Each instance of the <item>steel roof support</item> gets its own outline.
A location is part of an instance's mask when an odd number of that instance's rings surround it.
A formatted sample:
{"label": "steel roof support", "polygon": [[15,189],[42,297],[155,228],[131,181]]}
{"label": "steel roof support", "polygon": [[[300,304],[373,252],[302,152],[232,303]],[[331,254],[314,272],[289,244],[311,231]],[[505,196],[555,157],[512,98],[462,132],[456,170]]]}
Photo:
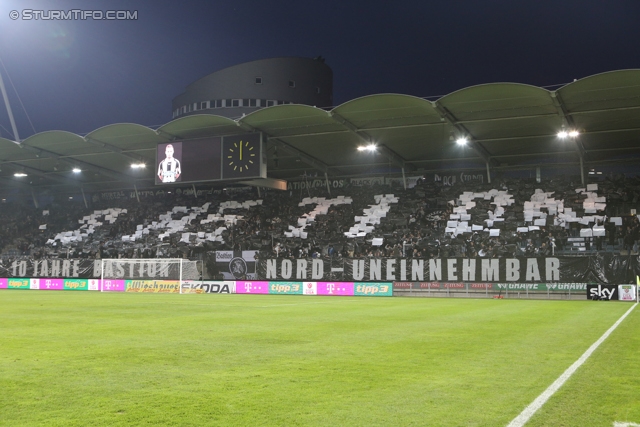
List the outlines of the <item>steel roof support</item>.
{"label": "steel roof support", "polygon": [[84,139],[88,142],[92,144],[103,148],[114,153],[116,153],[128,158],[134,160],[138,162],[146,163],[150,161],[150,160],[139,155],[131,153],[126,152],[122,149],[116,146],[91,138],[85,137]]}
{"label": "steel roof support", "polygon": [[[577,130],[572,116],[567,111],[562,100],[561,94],[556,91],[551,93],[553,103],[559,116],[563,120],[563,125],[567,130],[572,129]],[[582,142],[575,138],[571,138],[572,143],[579,157],[580,162],[581,182],[584,186],[585,182],[584,162],[587,152]]]}
{"label": "steel roof support", "polygon": [[84,204],[85,204],[85,208],[89,208],[88,204],[84,190],[84,187],[82,186],[80,187],[83,198]]}
{"label": "steel roof support", "polygon": [[33,188],[32,186],[31,188],[31,193],[35,208],[37,209],[39,208],[39,204]]}
{"label": "steel roof support", "polygon": [[463,136],[467,139],[470,146],[474,151],[490,165],[499,166],[499,162],[492,158],[490,153],[486,150],[463,124],[459,123],[458,119],[445,107],[437,102],[434,102],[434,107],[438,112],[443,120],[447,122],[452,126]]}
{"label": "steel roof support", "polygon": [[3,79],[2,80],[2,75],[0,72],[0,90],[2,94],[7,111],[10,121],[11,126],[14,134],[15,142],[19,142],[20,140],[14,117],[12,111],[7,94]]}
{"label": "steel roof support", "polygon": [[[369,144],[374,143],[373,139],[367,132],[360,129],[344,117],[334,111],[329,111],[327,114],[334,120],[347,128],[352,133],[358,137],[363,142]],[[408,163],[405,159],[383,144],[377,144],[377,148],[380,153],[384,155],[403,170],[414,171],[416,167]]]}
{"label": "steel roof support", "polygon": [[25,166],[19,163],[15,162],[11,162],[9,163],[21,169],[30,174],[52,180],[54,180],[67,185],[76,186],[81,186],[83,183],[80,181],[70,178],[62,177],[55,174],[49,174],[42,171],[33,167]]}
{"label": "steel roof support", "polygon": [[255,128],[243,123],[236,122],[241,128],[249,132],[261,132],[271,142],[277,147],[285,151],[298,157],[302,161],[326,174],[330,173],[338,176],[339,172],[323,162],[309,155],[294,147],[277,137],[272,136],[258,128]]}
{"label": "steel roof support", "polygon": [[59,154],[24,144],[18,143],[17,145],[26,150],[35,153],[37,157],[53,158],[71,166],[81,166],[108,176],[118,180],[130,180],[135,179],[134,177],[127,175],[99,166],[81,160],[75,159],[71,160],[68,158]]}

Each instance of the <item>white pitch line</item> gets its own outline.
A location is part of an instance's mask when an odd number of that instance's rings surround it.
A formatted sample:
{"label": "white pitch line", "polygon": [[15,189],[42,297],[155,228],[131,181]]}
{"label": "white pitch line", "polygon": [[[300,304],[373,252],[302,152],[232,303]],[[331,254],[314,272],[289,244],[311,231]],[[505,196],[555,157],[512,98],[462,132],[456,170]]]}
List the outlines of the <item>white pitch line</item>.
{"label": "white pitch line", "polygon": [[619,318],[617,322],[612,326],[593,344],[586,350],[578,360],[574,363],[553,383],[527,407],[514,419],[509,423],[507,427],[523,427],[529,420],[546,402],[576,371],[591,355],[599,346],[619,325],[631,312],[638,304],[634,304],[629,310]]}
{"label": "white pitch line", "polygon": [[628,422],[614,422],[613,427],[640,427],[640,424]]}

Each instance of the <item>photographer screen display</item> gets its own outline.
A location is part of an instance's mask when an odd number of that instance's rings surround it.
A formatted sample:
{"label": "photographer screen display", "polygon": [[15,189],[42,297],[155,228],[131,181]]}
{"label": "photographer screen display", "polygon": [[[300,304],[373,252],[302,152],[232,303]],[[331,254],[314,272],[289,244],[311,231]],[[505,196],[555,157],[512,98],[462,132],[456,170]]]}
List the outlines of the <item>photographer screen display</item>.
{"label": "photographer screen display", "polygon": [[[156,184],[161,184],[179,182],[192,182],[216,180],[221,180],[221,137],[158,144],[157,149],[157,155],[158,163],[156,177]],[[168,157],[172,153],[172,158]]]}

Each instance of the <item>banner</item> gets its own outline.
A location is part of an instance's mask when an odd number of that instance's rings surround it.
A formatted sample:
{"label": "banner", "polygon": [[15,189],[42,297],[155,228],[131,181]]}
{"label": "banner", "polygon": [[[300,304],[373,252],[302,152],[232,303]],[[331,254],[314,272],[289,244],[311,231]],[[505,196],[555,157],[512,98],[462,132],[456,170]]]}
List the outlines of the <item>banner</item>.
{"label": "banner", "polygon": [[636,300],[636,285],[619,285],[618,288],[618,299],[621,301],[628,301],[635,302]]}
{"label": "banner", "polygon": [[303,294],[303,282],[269,282],[269,294]]}
{"label": "banner", "polygon": [[100,289],[104,292],[124,292],[126,289],[126,285],[125,280],[118,280],[106,279],[101,281],[101,287]]}
{"label": "banner", "polygon": [[30,289],[30,280],[27,278],[9,278],[7,282],[7,288],[10,289]]}
{"label": "banner", "polygon": [[315,177],[314,179],[313,177],[308,179],[293,181],[287,180],[287,190],[300,190],[316,188],[326,189],[328,185],[331,188],[336,189],[345,187],[345,180],[343,179],[328,180],[322,179]]}
{"label": "banner", "polygon": [[338,296],[350,296],[354,295],[354,283],[338,282],[317,282],[317,295]]}
{"label": "banner", "polygon": [[39,290],[64,290],[64,280],[57,278],[45,278],[41,279],[37,279],[39,282]]}
{"label": "banner", "polygon": [[[98,259],[58,259],[30,260],[23,259],[4,265],[0,264],[0,277],[65,278],[75,278],[98,279],[102,277],[102,261]],[[151,259],[143,260],[138,259],[133,262],[128,262],[127,260],[109,259],[109,262],[105,263],[104,276],[117,279],[132,278],[148,279],[175,278],[179,277],[180,263],[155,262]]]}
{"label": "banner", "polygon": [[8,279],[4,278],[0,278],[0,289],[6,289],[8,286]]}
{"label": "banner", "polygon": [[406,258],[350,258],[292,259],[275,258],[259,260],[257,267],[257,276],[260,280],[273,281],[291,281],[381,282],[496,283],[603,283],[629,283],[635,281],[636,274],[640,269],[639,257],[623,257],[611,254],[599,254],[591,256],[516,258],[444,258],[428,259]]}
{"label": "banner", "polygon": [[155,293],[180,293],[180,281],[146,280],[125,280],[125,292]]}
{"label": "banner", "polygon": [[515,284],[511,283],[510,284],[500,283],[496,285],[498,290],[521,291],[533,291],[556,292],[561,292],[565,293],[569,292],[576,293],[586,291],[589,284],[585,283],[539,283],[531,284],[519,283]]}
{"label": "banner", "polygon": [[[221,272],[226,280],[304,282],[310,281],[329,282],[417,282],[514,283],[593,283],[608,284],[634,283],[640,272],[640,257],[615,255],[610,253],[603,253],[587,256],[524,258],[447,258],[427,259],[405,258],[353,258],[288,259],[278,258],[255,260],[256,251],[218,251],[207,253],[209,273]],[[66,259],[28,260],[23,259],[0,264],[0,278],[66,278],[101,279],[102,260],[82,259]],[[150,280],[175,278],[178,264],[152,263],[128,263],[124,261],[113,260],[107,264],[109,271],[105,271],[105,276],[114,279],[135,278]]]}
{"label": "banner", "polygon": [[169,189],[138,189],[137,193],[133,190],[125,190],[106,192],[98,192],[93,194],[92,198],[93,202],[97,202],[101,200],[105,201],[122,200],[142,198],[152,198],[163,199],[168,197],[172,197],[171,192],[176,195],[191,196],[197,195],[199,197],[203,197],[209,195],[215,195],[253,191],[252,187],[229,187],[224,190],[220,187],[196,186],[196,193],[192,187],[181,187]]}
{"label": "banner", "polygon": [[100,260],[80,259],[61,259],[27,260],[23,259],[18,261],[13,261],[8,264],[0,264],[0,277],[29,277],[36,278],[40,277],[45,278],[51,277],[64,278],[100,278],[101,264]]}
{"label": "banner", "polygon": [[381,185],[385,185],[385,176],[378,176],[376,177],[351,178],[350,182],[352,186],[364,186]]}
{"label": "banner", "polygon": [[[487,183],[486,172],[480,171],[455,173],[445,172],[417,176],[406,176],[407,188],[413,188],[419,183],[425,183],[430,186],[433,183],[441,183],[445,186],[452,186],[458,183]],[[287,181],[287,190],[301,190],[318,188],[325,189],[328,187],[332,189],[339,189],[345,187],[348,182],[344,179],[340,179],[328,180],[316,177],[312,177],[303,180]],[[348,180],[349,185],[357,187],[379,185],[398,186],[404,186],[404,179],[400,176],[391,177],[379,176],[352,178]],[[119,193],[115,195],[122,197]]]}
{"label": "banner", "polygon": [[63,282],[63,289],[66,290],[88,290],[88,280],[86,279],[65,279]]}
{"label": "banner", "polygon": [[236,281],[236,294],[269,294],[269,282],[263,281]]}
{"label": "banner", "polygon": [[481,283],[473,282],[469,283],[425,282],[393,282],[393,290],[399,291],[414,290],[454,291],[475,292],[522,292],[565,293],[582,293],[586,291],[589,284],[585,283]]}
{"label": "banner", "polygon": [[367,296],[393,296],[393,284],[389,282],[390,283],[355,283],[354,288],[354,295]]}
{"label": "banner", "polygon": [[587,285],[587,299],[608,300],[618,300],[618,286],[612,285]]}
{"label": "banner", "polygon": [[182,293],[196,293],[200,294],[205,293],[224,293],[228,294],[235,293],[235,281],[196,281],[184,280],[182,286]]}
{"label": "banner", "polygon": [[452,186],[458,183],[486,183],[486,173],[479,171],[473,172],[450,173],[446,172],[426,175],[424,178],[427,184],[434,182],[441,183],[445,186]]}
{"label": "banner", "polygon": [[303,282],[303,295],[317,295],[317,283],[315,282]]}
{"label": "banner", "polygon": [[225,280],[237,280],[256,279],[256,253],[259,251],[250,250],[252,251],[215,251],[215,258],[217,271],[222,274]]}

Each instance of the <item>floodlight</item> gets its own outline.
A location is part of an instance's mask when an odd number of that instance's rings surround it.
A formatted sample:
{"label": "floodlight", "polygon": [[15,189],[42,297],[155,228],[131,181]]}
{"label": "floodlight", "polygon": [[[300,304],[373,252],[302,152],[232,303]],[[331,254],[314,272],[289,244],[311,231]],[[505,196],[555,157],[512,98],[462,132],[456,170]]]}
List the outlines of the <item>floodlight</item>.
{"label": "floodlight", "polygon": [[77,168],[73,168],[72,171],[74,173],[80,173],[81,171],[81,169],[76,167]]}
{"label": "floodlight", "polygon": [[142,163],[133,163],[135,164],[131,164],[131,168],[136,169],[142,168],[146,168],[146,164]]}
{"label": "floodlight", "polygon": [[557,133],[557,137],[561,139],[565,139],[569,136],[568,132],[564,131],[561,131]]}
{"label": "floodlight", "polygon": [[572,138],[577,138],[575,137],[579,136],[579,132],[575,130],[573,130],[568,133],[568,136]]}
{"label": "floodlight", "polygon": [[358,151],[368,151],[372,152],[376,151],[377,146],[374,144],[372,143],[366,146],[361,146],[357,147]]}
{"label": "floodlight", "polygon": [[18,172],[14,173],[14,176],[17,177],[24,177],[29,176],[26,173],[22,172]]}
{"label": "floodlight", "polygon": [[461,145],[466,145],[468,141],[468,139],[464,137],[461,137],[456,140],[456,142],[457,144],[463,146]]}

